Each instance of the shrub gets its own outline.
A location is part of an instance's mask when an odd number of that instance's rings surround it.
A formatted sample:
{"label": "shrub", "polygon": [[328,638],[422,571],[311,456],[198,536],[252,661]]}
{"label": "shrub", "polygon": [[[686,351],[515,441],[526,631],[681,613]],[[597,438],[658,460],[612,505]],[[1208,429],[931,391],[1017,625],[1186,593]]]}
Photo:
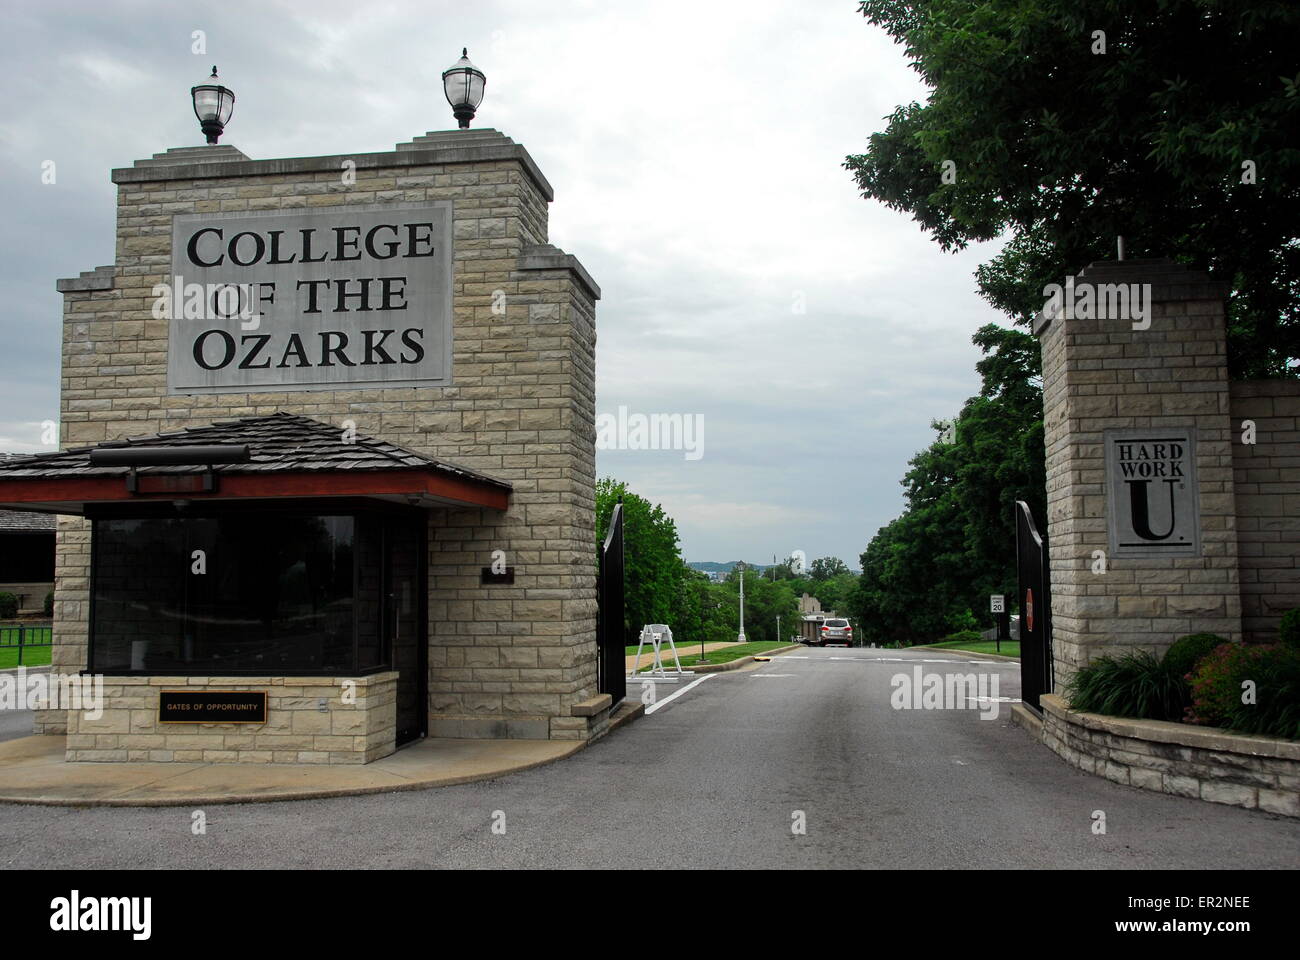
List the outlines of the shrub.
{"label": "shrub", "polygon": [[951,617],[948,622],[948,625],[954,633],[974,632],[978,631],[979,622],[971,611],[968,609],[959,615]]}
{"label": "shrub", "polygon": [[1192,672],[1198,662],[1216,648],[1228,642],[1225,638],[1209,633],[1199,633],[1182,637],[1175,641],[1164,654],[1164,663],[1179,677],[1185,677]]}
{"label": "shrub", "polygon": [[0,593],[0,619],[7,619],[15,617],[18,611],[18,597],[10,593]]}
{"label": "shrub", "polygon": [[43,609],[44,615],[48,617],[53,615],[54,601],[54,595],[52,591],[46,594],[43,603]]}
{"label": "shrub", "polygon": [[[1216,649],[1197,669],[1192,682],[1195,722],[1210,724],[1245,733],[1300,739],[1300,648],[1280,645],[1255,646],[1230,644]],[[1254,699],[1243,703],[1245,680],[1254,683]]]}
{"label": "shrub", "polygon": [[1285,646],[1293,648],[1300,648],[1300,608],[1296,608],[1287,612],[1281,619],[1279,634],[1279,640]]}
{"label": "shrub", "polygon": [[943,638],[943,642],[952,642],[973,643],[982,641],[984,639],[978,631],[971,629],[966,629],[950,634]]}
{"label": "shrub", "polygon": [[1191,682],[1192,703],[1188,718],[1191,723],[1214,726],[1225,726],[1234,704],[1239,703],[1242,690],[1241,681],[1252,678],[1256,662],[1268,647],[1226,642],[1201,659],[1193,674]]}
{"label": "shrub", "polygon": [[1185,681],[1160,659],[1148,652],[1134,652],[1118,657],[1101,657],[1080,669],[1067,685],[1066,690],[1072,709],[1109,715],[1160,720],[1180,720],[1184,711],[1186,694]]}

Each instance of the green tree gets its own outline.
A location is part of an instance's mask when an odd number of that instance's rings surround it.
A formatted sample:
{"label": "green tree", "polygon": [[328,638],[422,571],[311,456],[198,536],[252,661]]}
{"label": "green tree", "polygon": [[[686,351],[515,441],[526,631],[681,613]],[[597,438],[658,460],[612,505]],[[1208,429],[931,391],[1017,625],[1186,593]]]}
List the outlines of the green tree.
{"label": "green tree", "polygon": [[836,557],[825,557],[813,560],[809,567],[809,574],[814,581],[821,582],[842,574],[849,573],[849,568],[843,561]]}
{"label": "green tree", "polygon": [[[744,572],[745,606],[744,624],[746,639],[751,642],[778,640],[776,616],[781,616],[781,631],[786,637],[797,632],[798,617],[798,597],[788,580],[773,580],[763,576],[761,572],[747,567]],[[720,639],[735,640],[739,621],[739,594],[740,572],[733,570],[725,582],[716,585],[721,607],[724,634]]]}
{"label": "green tree", "polygon": [[1091,261],[1114,257],[1116,236],[1124,236],[1129,257],[1172,257],[1229,284],[1229,355],[1234,376],[1286,376],[1288,361],[1300,356],[1300,78],[1296,56],[1300,5],[1288,0],[982,0],[865,0],[859,11],[900,43],[930,91],[925,103],[900,104],[865,152],[845,159],[863,195],[910,214],[946,251],[1009,234],[1003,251],[976,272],[981,296],[1022,323],[1043,306],[1042,290]]}
{"label": "green tree", "polygon": [[596,517],[597,549],[603,543],[615,505],[621,497],[623,505],[624,529],[625,634],[627,643],[635,643],[641,627],[648,623],[665,623],[677,629],[673,622],[684,597],[680,584],[687,568],[680,557],[678,536],[674,522],[661,507],[628,490],[626,484],[610,478],[601,478],[596,486]]}
{"label": "green tree", "polygon": [[853,615],[852,597],[857,586],[859,578],[847,569],[847,565],[843,572],[830,577],[816,584],[813,594],[819,601],[823,611],[834,611],[841,615]]}
{"label": "green tree", "polygon": [[846,592],[846,610],[859,621],[862,638],[871,643],[912,643],[933,640],[977,622],[991,622],[984,597],[991,592],[1015,593],[1014,501],[1024,499],[1041,522],[1046,511],[1040,364],[1036,340],[1028,334],[991,325],[981,328],[972,339],[985,353],[977,366],[982,378],[981,394],[968,400],[954,422],[950,442],[941,424],[933,425],[941,437],[911,459],[904,481],[906,509],[903,515],[880,530],[862,555],[862,574],[856,588]]}

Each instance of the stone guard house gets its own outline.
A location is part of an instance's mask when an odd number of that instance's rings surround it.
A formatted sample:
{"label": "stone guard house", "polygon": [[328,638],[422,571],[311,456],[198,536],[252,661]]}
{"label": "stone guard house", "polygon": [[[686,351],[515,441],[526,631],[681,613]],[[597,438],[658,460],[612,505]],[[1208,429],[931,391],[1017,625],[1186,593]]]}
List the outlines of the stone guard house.
{"label": "stone guard house", "polygon": [[[551,187],[526,150],[495,130],[431,132],[385,153],[252,161],[231,145],[173,149],[111,174],[118,187],[116,263],[58,282],[64,301],[60,452],[0,464],[0,506],[58,514],[53,672],[104,674],[105,710],[96,721],[73,709],[38,710],[36,732],[67,733],[68,760],[353,763],[375,760],[415,737],[589,739],[605,732],[612,703],[597,691],[594,513],[594,305],[601,291],[576,259],[546,243]],[[198,279],[260,279],[260,273],[221,272],[262,255],[267,234],[274,264],[277,241],[340,222],[336,260],[384,259],[383,237],[447,267],[383,289],[395,297],[377,306],[356,283],[338,308],[389,310],[407,327],[400,360],[429,359],[442,366],[417,378],[368,379],[399,347],[367,332],[364,355],[301,311],[290,318],[303,338],[267,375],[252,373],[282,355],[276,339],[265,364],[222,351],[257,339],[221,322],[191,344],[202,320],[180,319],[180,286],[171,315],[158,313],[158,286],[179,277],[187,235],[191,261],[213,269]],[[264,691],[267,714],[261,723],[167,723],[159,716],[161,691]],[[250,221],[282,228],[223,247],[226,233]],[[310,242],[298,262],[264,276],[309,278]],[[403,292],[433,304],[427,312],[396,313]],[[299,370],[320,336],[321,370]],[[192,351],[203,385],[179,374]],[[122,453],[155,459],[142,466],[111,465]],[[262,329],[283,339],[279,313]],[[280,282],[276,302],[291,299],[293,283]],[[445,332],[437,330],[440,298],[446,298]]]}

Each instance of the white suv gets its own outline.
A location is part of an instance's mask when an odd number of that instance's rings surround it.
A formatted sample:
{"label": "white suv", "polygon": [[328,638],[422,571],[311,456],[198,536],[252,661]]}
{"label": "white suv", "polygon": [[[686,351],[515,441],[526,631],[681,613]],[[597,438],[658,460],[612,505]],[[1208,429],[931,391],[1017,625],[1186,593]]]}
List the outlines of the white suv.
{"label": "white suv", "polygon": [[830,618],[823,621],[818,634],[817,645],[825,646],[831,643],[842,644],[849,646],[853,646],[852,629],[847,619],[839,618]]}

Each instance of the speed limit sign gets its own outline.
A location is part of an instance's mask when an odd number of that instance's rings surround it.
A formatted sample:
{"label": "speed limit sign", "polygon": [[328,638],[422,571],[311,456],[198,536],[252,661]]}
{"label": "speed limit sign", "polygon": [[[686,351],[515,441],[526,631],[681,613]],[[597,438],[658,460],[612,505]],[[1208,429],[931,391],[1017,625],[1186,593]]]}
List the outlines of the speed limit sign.
{"label": "speed limit sign", "polygon": [[1000,594],[990,595],[991,609],[991,613],[1001,613],[1005,612],[1005,596]]}

